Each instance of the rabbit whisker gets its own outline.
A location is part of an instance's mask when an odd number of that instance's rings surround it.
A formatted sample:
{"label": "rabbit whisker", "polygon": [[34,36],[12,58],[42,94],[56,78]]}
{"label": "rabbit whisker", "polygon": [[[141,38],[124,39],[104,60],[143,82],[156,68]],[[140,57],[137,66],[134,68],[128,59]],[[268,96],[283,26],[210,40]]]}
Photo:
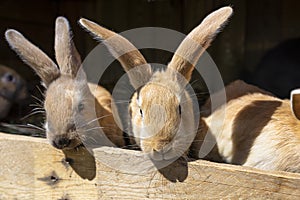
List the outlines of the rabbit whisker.
{"label": "rabbit whisker", "polygon": [[[207,91],[203,92],[196,92],[192,95],[195,96],[201,94],[202,95],[211,94]],[[191,94],[190,96],[192,96]]]}
{"label": "rabbit whisker", "polygon": [[32,108],[32,112],[37,111],[45,111],[44,108],[40,108],[38,107],[33,109]]}
{"label": "rabbit whisker", "polygon": [[45,97],[45,94],[39,86],[36,86],[36,87],[42,96]]}
{"label": "rabbit whisker", "polygon": [[42,101],[44,100],[42,100],[37,97],[33,95],[31,95],[31,97],[38,101],[42,106],[44,102]]}
{"label": "rabbit whisker", "polygon": [[127,103],[131,101],[129,100],[117,100],[119,101],[114,101],[114,103]]}
{"label": "rabbit whisker", "polygon": [[105,127],[99,127],[101,126],[97,127],[94,127],[89,129],[83,130],[86,132],[93,131],[91,130],[103,129]]}
{"label": "rabbit whisker", "polygon": [[43,113],[44,115],[45,111],[37,111],[30,113],[27,115],[21,118],[21,120],[24,120],[32,116],[37,114],[42,113]]}
{"label": "rabbit whisker", "polygon": [[129,101],[124,101],[122,102],[114,102],[116,106],[117,105],[128,104],[131,102]]}
{"label": "rabbit whisker", "polygon": [[79,128],[83,128],[92,123],[98,120],[112,115],[113,114],[107,114],[109,115],[105,115],[94,119],[89,121],[89,122],[86,123],[78,127]]}
{"label": "rabbit whisker", "polygon": [[[115,127],[113,126],[110,127],[106,126],[104,127],[98,127],[90,128],[93,129],[98,129],[96,128],[100,129],[101,128],[102,129],[115,130],[115,129],[111,127]],[[118,137],[116,134],[114,137]],[[87,131],[90,130],[90,129],[85,130]],[[123,136],[119,136],[122,138],[123,138]]]}
{"label": "rabbit whisker", "polygon": [[200,81],[200,79],[197,79],[189,83],[191,86],[196,83]]}
{"label": "rabbit whisker", "polygon": [[135,91],[133,88],[129,87],[125,84],[122,84],[119,89],[125,89],[126,91],[122,90],[122,92],[129,92],[127,91],[132,92],[136,92]]}
{"label": "rabbit whisker", "polygon": [[44,109],[43,106],[43,105],[37,103],[35,104],[29,104],[30,107],[35,107],[39,108]]}
{"label": "rabbit whisker", "polygon": [[45,132],[45,129],[36,125],[32,124],[27,124],[28,127],[34,128],[42,131]]}

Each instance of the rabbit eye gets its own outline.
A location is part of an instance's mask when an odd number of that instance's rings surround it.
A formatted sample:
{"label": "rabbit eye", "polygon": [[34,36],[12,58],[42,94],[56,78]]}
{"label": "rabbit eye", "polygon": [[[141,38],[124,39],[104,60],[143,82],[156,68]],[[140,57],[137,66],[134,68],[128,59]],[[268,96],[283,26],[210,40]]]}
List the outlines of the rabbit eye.
{"label": "rabbit eye", "polygon": [[78,111],[81,112],[84,108],[84,104],[82,103],[81,102],[78,106]]}
{"label": "rabbit eye", "polygon": [[143,113],[142,109],[140,109],[140,113],[141,117],[143,117]]}
{"label": "rabbit eye", "polygon": [[181,106],[179,104],[178,108],[180,116],[181,114]]}
{"label": "rabbit eye", "polygon": [[3,78],[4,81],[7,82],[14,82],[15,80],[14,76],[12,74],[8,73],[6,73]]}

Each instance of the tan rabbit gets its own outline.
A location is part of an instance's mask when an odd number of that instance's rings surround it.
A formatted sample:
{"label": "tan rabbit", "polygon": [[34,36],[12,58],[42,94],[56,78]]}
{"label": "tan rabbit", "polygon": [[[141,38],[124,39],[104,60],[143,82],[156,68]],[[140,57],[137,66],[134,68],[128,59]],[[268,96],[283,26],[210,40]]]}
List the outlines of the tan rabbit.
{"label": "tan rabbit", "polygon": [[[224,162],[224,161],[218,150],[218,145],[211,146],[211,142],[216,143],[216,133],[212,134],[209,130],[209,127],[221,126],[228,121],[224,120],[226,111],[226,105],[230,102],[240,98],[244,96],[256,93],[270,95],[268,96],[273,96],[273,94],[258,87],[250,84],[248,84],[241,80],[236,80],[227,85],[225,88],[226,101],[215,102],[214,106],[212,108],[211,99],[222,99],[223,91],[219,91],[213,94],[211,94],[209,99],[207,99],[205,104],[201,106],[201,117],[199,127],[199,131],[196,136],[192,144],[189,152],[191,157],[198,158],[203,158],[219,162]],[[205,141],[208,142],[206,147]],[[210,152],[208,151],[212,148]],[[204,149],[208,148],[208,150]],[[214,111],[219,110],[216,112]]]}
{"label": "tan rabbit", "polygon": [[[248,84],[241,80],[235,80],[229,84],[225,87],[226,103],[232,100],[248,94],[257,93],[267,94],[268,95],[273,96],[273,94],[258,87],[250,84]],[[221,95],[225,95],[221,92],[217,92],[213,94],[211,94],[210,98],[207,99],[204,105],[201,106],[201,117],[206,117],[208,116],[217,109],[224,104],[219,104],[221,103],[225,103],[225,102],[217,102],[218,104],[214,106],[214,110],[211,109],[211,99],[216,99],[221,98]]]}
{"label": "tan rabbit", "polygon": [[150,66],[146,62],[143,56],[135,49],[131,43],[121,36],[98,25],[85,19],[80,20],[81,25],[97,37],[104,39],[104,44],[107,45],[112,54],[118,59],[128,74],[132,85],[135,87],[136,91],[132,97],[129,107],[129,111],[131,116],[131,123],[133,135],[143,151],[149,154],[152,159],[160,161],[165,160],[170,160],[180,156],[187,151],[196,134],[198,123],[195,116],[198,114],[194,111],[192,99],[186,89],[186,86],[191,77],[192,72],[200,56],[209,45],[216,35],[228,20],[232,13],[231,7],[224,7],[214,12],[205,18],[202,23],[193,30],[184,40],[180,45],[174,55],[166,70],[152,72]]}
{"label": "tan rabbit", "polygon": [[28,93],[25,81],[23,79],[17,72],[12,69],[2,65],[0,65],[0,119],[2,119],[6,117],[10,110],[11,106],[15,103],[20,103],[25,99],[28,97]]}
{"label": "tan rabbit", "polygon": [[206,118],[203,118],[202,137],[207,131],[214,136],[217,142],[217,151],[212,152],[209,156],[211,159],[220,161],[220,157],[225,162],[258,168],[266,170],[280,170],[292,172],[300,172],[300,105],[300,90],[294,90],[291,94],[291,102],[288,100],[282,100],[267,94],[267,92],[256,90],[258,91],[247,92],[250,86],[243,92],[239,89],[240,85],[239,81],[239,85],[235,84],[230,89],[234,94],[234,89],[240,91],[240,95],[230,99],[226,105],[226,111],[224,123],[215,123],[216,120],[222,120],[223,116],[223,110],[221,106],[213,112]]}
{"label": "tan rabbit", "polygon": [[59,149],[70,149],[82,144],[86,144],[94,139],[98,136],[102,138],[100,131],[101,128],[109,139],[118,146],[124,146],[123,134],[115,122],[113,117],[111,108],[112,98],[109,92],[102,87],[87,82],[86,76],[81,66],[81,59],[72,40],[72,36],[68,21],[63,17],[56,18],[55,37],[55,54],[57,63],[59,67],[43,52],[29,41],[21,34],[14,30],[7,30],[5,34],[7,40],[11,47],[40,77],[47,90],[46,90],[44,106],[46,113],[46,119],[45,126],[47,137],[52,145]]}

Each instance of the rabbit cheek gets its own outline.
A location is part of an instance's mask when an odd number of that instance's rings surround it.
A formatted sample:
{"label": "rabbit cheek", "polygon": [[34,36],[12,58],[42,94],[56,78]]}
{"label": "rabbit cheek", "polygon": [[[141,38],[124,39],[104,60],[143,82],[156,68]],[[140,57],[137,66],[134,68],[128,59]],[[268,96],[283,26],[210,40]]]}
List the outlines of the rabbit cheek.
{"label": "rabbit cheek", "polygon": [[3,83],[3,81],[1,82],[5,85],[1,85],[0,88],[0,92],[1,96],[2,96],[10,100],[13,100],[13,96],[14,96],[16,90],[16,86],[14,84],[8,83]]}
{"label": "rabbit cheek", "polygon": [[9,112],[9,111],[11,107],[11,102],[4,98],[0,96],[0,119],[2,119],[6,117]]}

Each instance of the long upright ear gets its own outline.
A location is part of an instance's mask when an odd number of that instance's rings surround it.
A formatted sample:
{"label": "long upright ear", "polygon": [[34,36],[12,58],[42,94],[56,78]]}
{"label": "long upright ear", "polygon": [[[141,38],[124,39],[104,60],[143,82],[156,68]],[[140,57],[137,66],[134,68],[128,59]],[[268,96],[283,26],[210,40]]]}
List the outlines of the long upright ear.
{"label": "long upright ear", "polygon": [[200,57],[205,50],[210,44],[218,33],[226,23],[233,12],[231,7],[224,7],[207,16],[202,22],[202,23],[192,30],[183,41],[178,48],[175,53],[171,61],[168,66],[168,67],[176,70],[180,73],[189,81],[191,77],[192,72]]}
{"label": "long upright ear", "polygon": [[21,59],[33,69],[38,75],[41,79],[45,86],[48,87],[50,83],[54,80],[59,77],[60,73],[58,68],[56,64],[43,52],[37,47],[27,40],[22,34],[15,30],[10,29],[5,32],[6,41],[7,40],[11,48],[19,55]]}
{"label": "long upright ear", "polygon": [[55,36],[55,49],[56,59],[59,66],[62,74],[71,75],[72,77],[76,77],[79,67],[80,69],[81,63],[81,59],[79,54],[72,40],[72,32],[70,28],[69,23],[67,19],[63,17],[59,17],[56,19]]}
{"label": "long upright ear", "polygon": [[291,93],[290,102],[291,100],[291,108],[294,115],[299,121],[300,119],[300,89],[295,89],[297,90],[293,90]]}
{"label": "long upright ear", "polygon": [[136,47],[126,39],[120,35],[101,26],[93,22],[83,18],[78,21],[83,27],[99,39],[104,40],[103,42],[107,47],[114,57],[120,62],[122,66],[128,74],[131,83],[133,87],[137,88],[146,83],[150,78],[152,74],[150,65],[146,61],[144,57]]}

